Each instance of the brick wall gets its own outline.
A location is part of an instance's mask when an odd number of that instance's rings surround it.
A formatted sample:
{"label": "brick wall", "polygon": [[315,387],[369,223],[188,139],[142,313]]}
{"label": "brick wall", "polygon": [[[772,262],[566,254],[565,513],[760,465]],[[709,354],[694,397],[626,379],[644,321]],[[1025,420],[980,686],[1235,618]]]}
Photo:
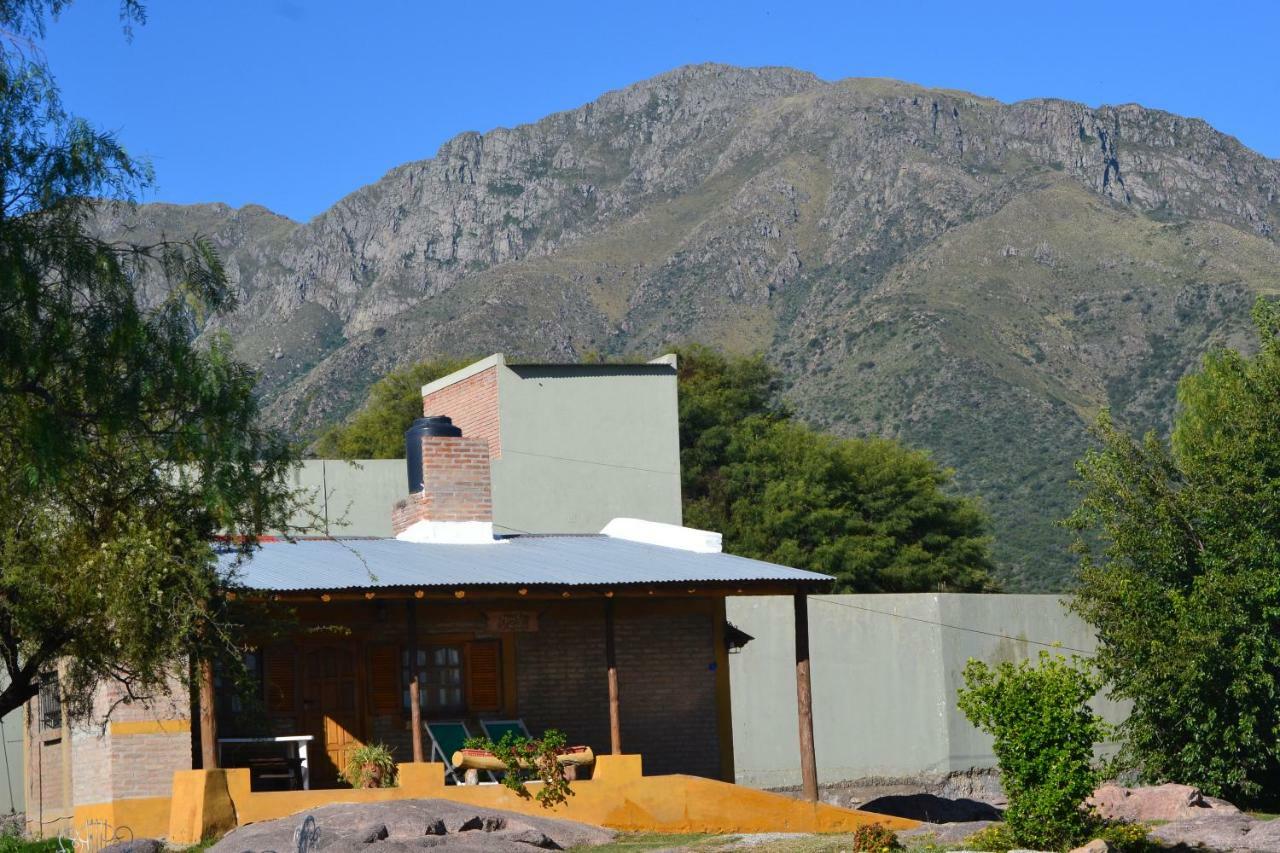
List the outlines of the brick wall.
{"label": "brick wall", "polygon": [[[39,731],[37,717],[38,699],[30,703],[27,761],[30,784],[28,814],[29,827],[70,813],[73,806],[100,803],[123,798],[169,796],[174,771],[191,768],[192,748],[191,734],[184,725],[190,718],[190,697],[184,682],[176,676],[169,678],[166,692],[148,701],[124,702],[125,690],[117,684],[106,684],[97,689],[88,719],[64,727],[59,731]],[[153,731],[155,724],[167,726],[169,731]]]}
{"label": "brick wall", "polygon": [[500,459],[502,454],[498,409],[497,376],[496,367],[491,367],[423,397],[424,416],[447,415],[462,431],[464,437],[481,439],[487,442],[491,459]]}
{"label": "brick wall", "polygon": [[676,613],[616,619],[616,651],[618,667],[623,752],[642,752],[646,773],[685,773],[717,779],[720,772],[712,620],[706,613]]}
{"label": "brick wall", "polygon": [[422,439],[424,490],[396,503],[392,509],[392,529],[397,535],[418,520],[447,521],[492,521],[492,500],[490,482],[490,460],[487,446],[483,439],[470,438],[460,437],[426,436]]}
{"label": "brick wall", "polygon": [[[615,621],[623,752],[643,754],[646,773],[685,773],[716,778],[720,769],[715,686],[713,622],[710,615],[694,602],[688,612],[666,612],[636,605],[621,601],[617,606]],[[610,752],[603,604],[594,602],[578,606],[564,606],[540,615],[539,632],[519,635],[517,648],[519,709],[532,731],[557,728],[564,730],[572,743],[587,743],[600,755]]]}
{"label": "brick wall", "polygon": [[73,803],[64,786],[64,749],[60,730],[41,729],[38,717],[38,700],[32,700],[28,705],[28,748],[24,753],[28,762],[26,795],[25,799],[28,828],[34,831],[40,830],[40,823],[48,824],[60,817],[71,815]]}

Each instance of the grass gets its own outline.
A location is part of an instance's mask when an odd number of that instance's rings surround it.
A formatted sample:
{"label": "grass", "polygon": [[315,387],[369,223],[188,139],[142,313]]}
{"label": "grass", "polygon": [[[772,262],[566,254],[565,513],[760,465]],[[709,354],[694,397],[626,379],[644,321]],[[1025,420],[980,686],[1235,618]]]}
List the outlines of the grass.
{"label": "grass", "polygon": [[63,850],[57,838],[48,838],[40,840],[33,840],[13,835],[2,835],[0,839],[0,853],[59,853]]}

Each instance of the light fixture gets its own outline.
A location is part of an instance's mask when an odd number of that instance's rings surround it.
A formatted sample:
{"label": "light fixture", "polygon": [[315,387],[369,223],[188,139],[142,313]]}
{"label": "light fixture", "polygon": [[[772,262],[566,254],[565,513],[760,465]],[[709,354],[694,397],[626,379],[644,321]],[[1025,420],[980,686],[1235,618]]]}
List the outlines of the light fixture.
{"label": "light fixture", "polygon": [[727,620],[724,624],[724,630],[723,635],[727,653],[732,654],[740,653],[741,649],[755,638],[735,626]]}

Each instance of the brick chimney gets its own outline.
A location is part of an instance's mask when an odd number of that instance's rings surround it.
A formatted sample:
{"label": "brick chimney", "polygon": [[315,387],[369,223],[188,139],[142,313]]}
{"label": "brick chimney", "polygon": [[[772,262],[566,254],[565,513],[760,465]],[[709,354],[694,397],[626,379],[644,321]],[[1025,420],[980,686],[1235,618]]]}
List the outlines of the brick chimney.
{"label": "brick chimney", "polygon": [[392,507],[392,526],[396,538],[407,541],[464,544],[493,543],[493,535],[489,445],[485,439],[463,437],[460,429],[445,415],[418,419],[406,434],[406,448],[410,495]]}

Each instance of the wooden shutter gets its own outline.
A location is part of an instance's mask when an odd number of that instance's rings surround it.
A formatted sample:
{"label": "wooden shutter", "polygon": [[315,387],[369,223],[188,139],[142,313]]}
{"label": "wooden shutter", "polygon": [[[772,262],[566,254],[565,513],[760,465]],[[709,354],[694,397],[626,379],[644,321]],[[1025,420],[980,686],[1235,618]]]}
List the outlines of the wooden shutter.
{"label": "wooden shutter", "polygon": [[389,715],[400,714],[402,705],[400,682],[400,653],[398,647],[387,643],[370,647],[370,659],[369,676],[372,712],[376,715]]}
{"label": "wooden shutter", "polygon": [[501,653],[499,640],[485,640],[469,643],[467,653],[467,675],[468,709],[471,713],[497,711],[502,707]]}
{"label": "wooden shutter", "polygon": [[292,648],[285,646],[277,646],[264,650],[264,676],[267,710],[272,713],[287,714],[295,713],[296,708],[296,657]]}

